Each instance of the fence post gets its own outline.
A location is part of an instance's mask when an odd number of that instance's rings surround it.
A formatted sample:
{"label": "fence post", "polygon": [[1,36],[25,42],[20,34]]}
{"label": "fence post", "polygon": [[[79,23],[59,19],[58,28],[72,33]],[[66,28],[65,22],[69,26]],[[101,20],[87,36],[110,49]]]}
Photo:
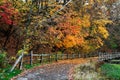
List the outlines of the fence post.
{"label": "fence post", "polygon": [[51,62],[51,54],[49,54],[49,62]]}
{"label": "fence post", "polygon": [[69,56],[67,52],[67,59],[69,59]]}
{"label": "fence post", "polygon": [[32,65],[33,59],[33,51],[31,51],[30,54],[30,65]]}
{"label": "fence post", "polygon": [[[19,64],[19,69],[22,70],[23,64],[23,57],[22,57]],[[23,54],[23,56],[24,56],[24,55]]]}
{"label": "fence post", "polygon": [[99,52],[99,57],[98,55],[99,62],[101,60],[102,56],[101,52]]}
{"label": "fence post", "polygon": [[91,57],[91,53],[89,53],[89,57]]}
{"label": "fence post", "polygon": [[61,59],[63,60],[63,52],[61,55]]}
{"label": "fence post", "polygon": [[80,58],[80,53],[78,53],[78,58]]}
{"label": "fence post", "polygon": [[74,54],[72,52],[72,59],[74,59]]}
{"label": "fence post", "polygon": [[10,72],[12,72],[19,62],[23,56],[23,52],[16,61],[12,68],[11,68]]}
{"label": "fence post", "polygon": [[55,55],[55,61],[57,62],[58,61],[58,57],[57,53],[55,53],[56,57]]}
{"label": "fence post", "polygon": [[42,63],[42,54],[40,54],[40,63]]}
{"label": "fence post", "polygon": [[81,57],[84,58],[85,58],[85,56],[82,52]]}

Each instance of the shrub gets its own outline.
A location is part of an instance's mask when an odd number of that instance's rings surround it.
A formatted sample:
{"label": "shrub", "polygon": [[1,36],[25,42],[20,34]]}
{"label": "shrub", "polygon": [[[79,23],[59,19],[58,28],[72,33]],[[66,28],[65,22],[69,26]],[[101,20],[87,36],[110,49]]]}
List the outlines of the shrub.
{"label": "shrub", "polygon": [[0,51],[0,67],[2,68],[6,67],[7,63],[6,58],[7,60],[6,56],[6,52],[4,51]]}
{"label": "shrub", "polygon": [[[93,62],[89,62],[87,63],[81,64],[77,66],[76,66],[73,77],[73,80],[115,80],[113,79],[109,79],[108,77],[104,76],[101,75],[99,71],[98,73],[99,70],[96,70],[96,65],[97,64]],[[97,66],[99,66],[103,64],[104,63],[99,63]]]}
{"label": "shrub", "polygon": [[101,71],[101,75],[103,75],[111,79],[112,80],[120,80],[120,64],[111,64],[107,63],[105,64],[104,64],[100,67]]}

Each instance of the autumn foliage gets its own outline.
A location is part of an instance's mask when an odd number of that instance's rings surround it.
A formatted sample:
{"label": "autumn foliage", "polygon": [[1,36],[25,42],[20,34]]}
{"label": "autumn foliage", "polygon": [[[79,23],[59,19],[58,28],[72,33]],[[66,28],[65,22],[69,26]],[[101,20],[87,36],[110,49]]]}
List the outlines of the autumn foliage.
{"label": "autumn foliage", "polygon": [[0,24],[14,25],[16,24],[16,20],[17,16],[16,18],[18,12],[17,11],[12,5],[11,3],[7,2],[5,4],[4,2],[1,6],[0,4]]}
{"label": "autumn foliage", "polygon": [[[89,0],[87,1],[88,3],[86,4],[86,0],[74,0],[65,6],[59,5],[59,4],[55,2],[55,4],[50,1],[52,3],[47,3],[48,6],[43,10],[39,9],[40,8],[39,4],[37,0],[35,0],[37,4],[32,3],[31,1],[27,0],[24,2],[20,0],[15,1],[13,0],[9,0],[12,2],[6,2],[6,0],[4,2],[0,3],[0,28],[3,24],[8,27],[6,27],[4,32],[7,33],[5,32],[12,30],[6,35],[10,36],[9,33],[13,33],[16,29],[12,27],[11,29],[10,26],[13,25],[17,24],[18,27],[19,25],[19,30],[16,34],[23,37],[21,41],[23,41],[24,42],[19,45],[19,49],[24,46],[24,47],[29,45],[28,50],[36,48],[37,52],[39,47],[41,48],[40,50],[44,52],[46,51],[44,47],[42,46],[48,47],[50,48],[49,52],[56,51],[60,51],[64,52],[66,50],[70,52],[75,51],[83,53],[89,53],[94,51],[100,48],[104,45],[104,41],[109,38],[109,33],[105,25],[112,22],[109,19],[108,21],[109,15],[106,13],[110,12],[110,11],[109,7],[104,9],[104,7],[108,7],[110,3],[109,4],[109,0]],[[20,17],[20,19],[18,16],[18,12],[19,10]],[[19,18],[19,23],[18,24],[17,20]],[[104,3],[104,4],[101,3],[105,2]],[[7,40],[6,43],[8,42]]]}
{"label": "autumn foliage", "polygon": [[[78,6],[81,4],[73,5],[72,4],[68,7],[71,7],[71,10],[66,9],[66,13],[61,16],[55,20],[57,24],[58,25],[50,26],[50,28],[48,30],[49,35],[52,42],[51,43],[55,45],[57,47],[61,49],[61,48],[66,49],[76,48],[75,50],[82,52],[87,53],[94,51],[104,45],[104,40],[108,38],[109,36],[109,34],[106,28],[106,24],[109,23],[111,23],[111,21],[105,18],[103,18],[102,13],[99,9],[98,13],[91,13],[97,11],[97,8],[91,7],[93,6],[91,5],[96,3],[92,3],[86,6],[83,5],[83,7],[76,7],[74,6]],[[78,8],[77,10],[75,9]]]}

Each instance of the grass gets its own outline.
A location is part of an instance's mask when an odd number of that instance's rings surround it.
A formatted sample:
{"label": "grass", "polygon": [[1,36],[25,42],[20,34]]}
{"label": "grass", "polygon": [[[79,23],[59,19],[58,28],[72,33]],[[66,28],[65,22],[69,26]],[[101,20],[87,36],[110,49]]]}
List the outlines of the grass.
{"label": "grass", "polygon": [[[15,68],[15,70],[13,70],[11,73],[10,70],[12,66],[9,66],[3,69],[0,68],[0,80],[9,80],[15,76],[17,76],[19,74],[24,71],[23,70],[20,70],[18,68]],[[24,69],[30,69],[36,67],[36,66],[40,66],[41,65],[40,63],[36,63],[36,64],[30,65],[30,64],[26,64],[24,65]],[[50,62],[43,62],[42,64],[47,64],[50,63]],[[52,63],[52,62],[51,62]]]}
{"label": "grass", "polygon": [[[9,66],[3,69],[0,68],[0,80],[9,80],[13,77],[16,76],[22,72],[24,70],[19,70],[18,68],[14,68],[16,69],[11,72],[10,71],[10,70],[12,66]],[[29,65],[31,64],[28,64],[24,65],[25,70],[26,69],[30,69],[36,66],[39,66],[41,64],[37,64]]]}
{"label": "grass", "polygon": [[11,66],[8,67],[3,69],[0,69],[1,70],[0,73],[0,80],[9,80],[13,77],[19,74],[20,72],[21,74],[21,70],[17,69],[16,69],[11,72],[10,73]]}
{"label": "grass", "polygon": [[107,76],[108,77],[116,80],[116,79],[120,80],[120,64],[115,64],[105,63],[107,64],[103,64],[101,67],[101,72]]}

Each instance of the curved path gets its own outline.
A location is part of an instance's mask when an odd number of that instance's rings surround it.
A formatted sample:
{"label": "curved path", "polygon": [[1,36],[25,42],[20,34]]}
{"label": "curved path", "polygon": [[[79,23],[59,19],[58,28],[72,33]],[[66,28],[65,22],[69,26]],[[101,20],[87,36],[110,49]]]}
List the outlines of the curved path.
{"label": "curved path", "polygon": [[[68,74],[71,68],[72,68],[76,65],[87,62],[91,59],[90,58],[88,59],[80,59],[68,60],[60,61],[50,64],[48,64],[36,67],[31,70],[28,70],[24,72],[12,79],[10,80],[68,80]],[[96,58],[91,58],[94,59]]]}

